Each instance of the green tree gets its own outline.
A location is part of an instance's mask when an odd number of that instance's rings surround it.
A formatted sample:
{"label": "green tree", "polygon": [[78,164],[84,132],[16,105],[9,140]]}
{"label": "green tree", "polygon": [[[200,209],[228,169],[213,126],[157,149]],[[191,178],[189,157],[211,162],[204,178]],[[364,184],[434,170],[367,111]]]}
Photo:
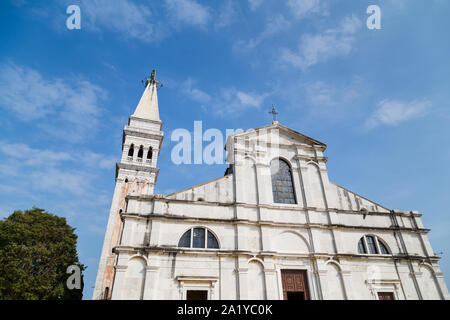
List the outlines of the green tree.
{"label": "green tree", "polygon": [[[67,224],[65,219],[46,212],[42,209],[34,208],[32,210],[16,211],[8,217],[0,221],[0,299],[35,300],[62,300],[71,299],[78,300],[82,298],[83,283],[82,271],[86,268],[79,262],[76,248],[77,236],[74,229]],[[71,290],[67,288],[66,281],[72,275],[66,273],[69,265],[76,265],[80,267],[81,275],[81,288]]]}

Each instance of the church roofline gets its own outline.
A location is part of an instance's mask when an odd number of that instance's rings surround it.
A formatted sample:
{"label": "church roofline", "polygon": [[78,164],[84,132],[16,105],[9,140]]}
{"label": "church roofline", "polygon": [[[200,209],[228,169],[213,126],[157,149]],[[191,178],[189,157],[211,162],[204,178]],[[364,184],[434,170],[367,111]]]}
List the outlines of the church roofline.
{"label": "church roofline", "polygon": [[330,183],[351,193],[359,197],[372,203],[373,203],[379,207],[389,211],[391,211],[392,210],[388,208],[383,206],[376,202],[372,200],[366,198],[348,189],[330,181]]}
{"label": "church roofline", "polygon": [[179,191],[174,192],[170,194],[164,196],[167,197],[172,196],[182,192],[188,191],[188,190],[196,188],[207,184],[213,182],[223,179],[233,174],[229,174],[206,182],[199,184],[195,186],[186,188]]}
{"label": "church roofline", "polygon": [[[227,143],[228,145],[228,140],[231,138],[242,136],[247,134],[251,132],[251,131],[255,131],[257,132],[261,130],[278,128],[291,134],[298,136],[302,138],[305,138],[316,145],[322,146],[324,151],[327,147],[328,146],[326,144],[322,142],[305,135],[281,124],[277,121],[272,124],[253,129],[249,129],[243,132],[233,134],[228,137],[226,145]],[[226,151],[226,147],[225,145],[225,149]]]}

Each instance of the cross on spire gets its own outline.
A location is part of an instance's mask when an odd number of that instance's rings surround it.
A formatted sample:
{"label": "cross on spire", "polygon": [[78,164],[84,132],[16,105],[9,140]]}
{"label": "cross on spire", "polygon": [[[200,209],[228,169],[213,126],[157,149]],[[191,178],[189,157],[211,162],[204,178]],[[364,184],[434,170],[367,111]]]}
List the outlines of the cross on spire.
{"label": "cross on spire", "polygon": [[278,121],[276,119],[276,117],[278,113],[277,111],[276,113],[276,110],[273,104],[272,103],[272,108],[271,112],[267,112],[270,114],[272,114],[273,118],[273,122],[274,122]]}

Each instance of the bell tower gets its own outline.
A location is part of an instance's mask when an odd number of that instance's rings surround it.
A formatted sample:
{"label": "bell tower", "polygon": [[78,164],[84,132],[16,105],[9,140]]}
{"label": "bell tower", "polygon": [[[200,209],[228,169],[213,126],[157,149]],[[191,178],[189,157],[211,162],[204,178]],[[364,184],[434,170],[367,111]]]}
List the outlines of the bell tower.
{"label": "bell tower", "polygon": [[145,89],[134,113],[129,118],[128,125],[124,126],[121,161],[116,164],[116,183],[100,261],[93,296],[93,300],[110,299],[115,272],[114,267],[117,256],[112,249],[120,243],[123,226],[120,216],[122,212],[126,212],[127,200],[128,195],[140,196],[153,194],[158,175],[157,161],[163,139],[162,124],[159,114],[157,91],[160,85],[156,78],[156,73],[153,69],[151,76],[144,81]]}

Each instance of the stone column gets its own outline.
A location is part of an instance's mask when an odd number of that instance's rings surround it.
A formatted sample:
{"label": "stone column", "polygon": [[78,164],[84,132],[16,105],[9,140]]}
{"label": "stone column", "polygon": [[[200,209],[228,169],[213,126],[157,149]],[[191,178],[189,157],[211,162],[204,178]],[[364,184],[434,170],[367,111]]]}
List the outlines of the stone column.
{"label": "stone column", "polygon": [[271,187],[272,185],[270,171],[270,167],[268,164],[264,164],[258,163],[256,166],[257,183],[258,193],[258,200],[259,204],[273,204],[272,188]]}
{"label": "stone column", "polygon": [[158,246],[159,244],[159,233],[161,222],[156,220],[152,220],[151,223],[151,228],[150,235],[149,246]]}
{"label": "stone column", "polygon": [[158,156],[159,152],[159,149],[153,148],[152,151],[152,156],[151,165],[152,163],[153,167],[156,167],[157,165]]}
{"label": "stone column", "polygon": [[152,161],[148,159],[147,158],[148,152],[150,147],[148,147],[144,146],[143,151],[143,162],[144,164],[148,164],[150,163],[146,161]]}
{"label": "stone column", "polygon": [[238,273],[239,281],[239,300],[247,300],[248,298],[248,268],[239,268],[235,271]]}
{"label": "stone column", "polygon": [[291,171],[292,176],[294,189],[295,193],[296,201],[299,206],[304,207],[304,202],[305,202],[303,198],[302,186],[299,175],[300,173],[299,162],[297,161],[293,161],[292,164],[292,173]]}
{"label": "stone column", "polygon": [[127,266],[118,265],[116,266],[115,267],[115,276],[112,291],[111,299],[114,300],[121,300],[122,298],[122,293],[124,289],[124,287],[123,289]]}
{"label": "stone column", "polygon": [[450,298],[445,281],[442,272],[435,272],[435,274],[434,274],[438,287],[438,288],[443,300],[450,300]]}
{"label": "stone column", "polygon": [[[262,250],[265,251],[273,251],[271,246],[270,235],[271,228],[266,226],[261,226],[261,234]],[[261,210],[265,212],[267,210]]]}
{"label": "stone column", "polygon": [[217,295],[218,296],[216,292],[217,286],[215,281],[212,281],[210,285],[210,300],[218,300],[218,299]]}
{"label": "stone column", "polygon": [[126,163],[128,159],[128,154],[130,147],[130,145],[128,145],[124,144],[124,149],[122,154],[121,161],[122,163]]}
{"label": "stone column", "polygon": [[240,153],[242,153],[241,152],[235,149],[234,151],[235,155],[234,162],[234,167],[235,191],[235,201],[238,203],[245,203],[245,185],[246,185],[244,180],[245,176],[245,169],[243,165],[244,164],[243,157]]}
{"label": "stone column", "polygon": [[121,241],[121,245],[125,246],[130,245],[132,245],[133,229],[133,224],[134,224],[132,219],[128,218],[125,217],[123,221],[124,226],[123,227],[122,237]]}
{"label": "stone column", "polygon": [[241,300],[247,300],[248,298],[248,263],[246,258],[238,257],[238,268],[236,268],[236,274],[237,272],[239,286],[238,291],[239,289],[239,294],[238,299]]}
{"label": "stone column", "polygon": [[144,288],[143,300],[151,300],[158,299],[157,290],[157,285],[159,269],[159,266],[153,265],[148,265],[146,268],[146,274]]}
{"label": "stone column", "polygon": [[352,285],[352,276],[351,271],[347,271],[341,270],[341,274],[344,287],[344,292],[347,300],[353,300],[358,299],[358,297],[354,295],[354,291]]}
{"label": "stone column", "polygon": [[321,285],[322,293],[322,299],[324,300],[328,300],[333,298],[331,296],[330,298],[327,275],[327,270],[325,269],[318,269],[317,274],[317,276]]}
{"label": "stone column", "polygon": [[265,268],[264,271],[265,276],[266,298],[268,300],[278,300],[278,290],[277,277],[277,273],[274,264],[271,262],[265,262],[266,266],[270,267],[269,268]]}
{"label": "stone column", "polygon": [[[237,248],[234,249],[245,248],[247,248],[246,233],[246,225],[235,225],[235,232],[238,234],[234,236],[237,241]],[[239,215],[240,212],[244,210],[238,207],[236,208]]]}

